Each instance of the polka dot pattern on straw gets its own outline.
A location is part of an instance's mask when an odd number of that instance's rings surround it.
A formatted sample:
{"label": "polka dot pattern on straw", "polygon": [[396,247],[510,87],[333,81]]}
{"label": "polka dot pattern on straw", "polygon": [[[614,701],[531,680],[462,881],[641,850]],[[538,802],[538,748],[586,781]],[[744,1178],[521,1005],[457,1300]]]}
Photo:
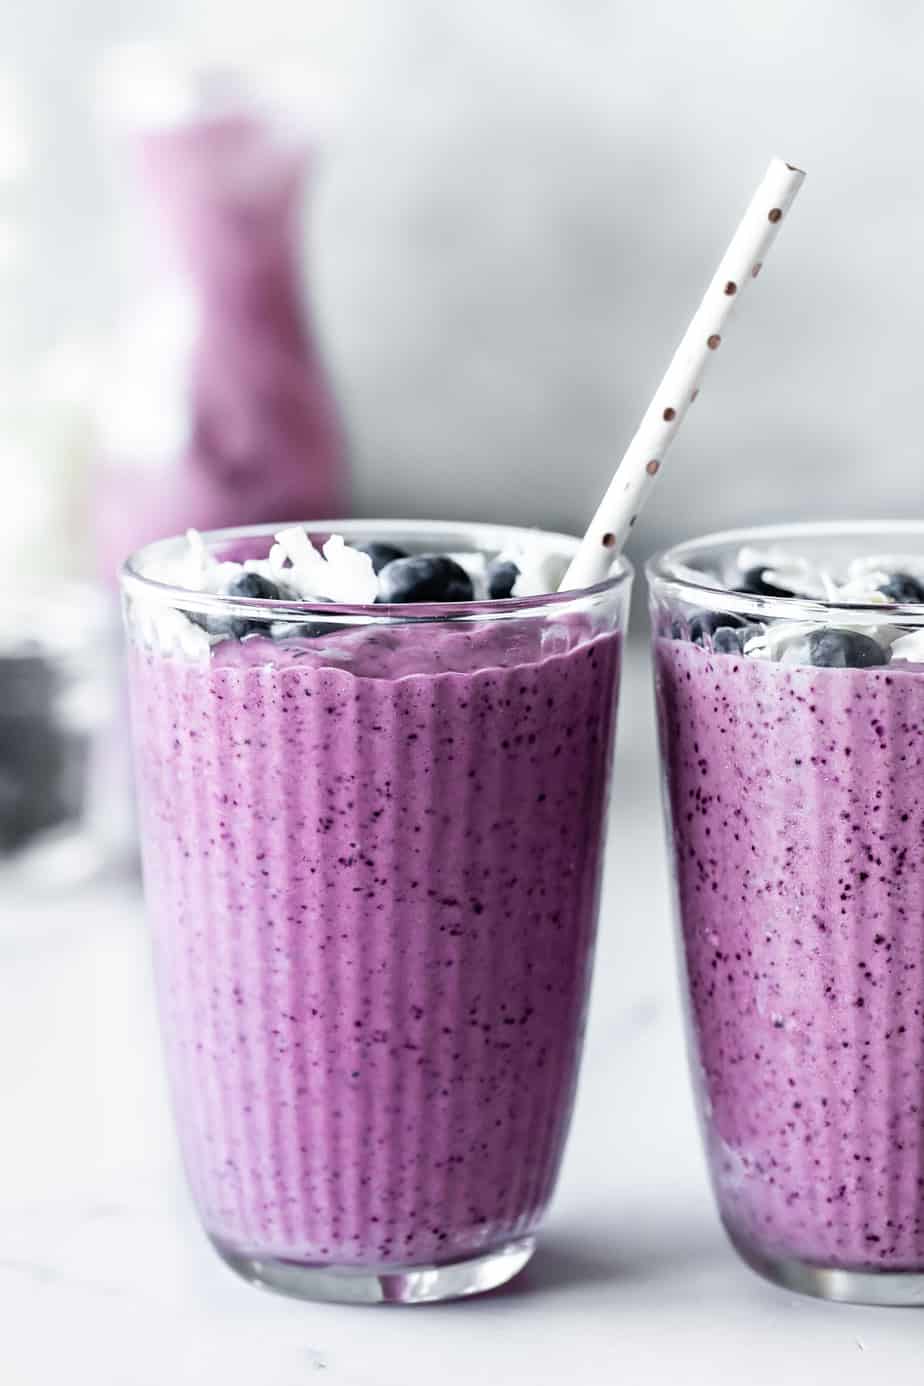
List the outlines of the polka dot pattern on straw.
{"label": "polka dot pattern on straw", "polygon": [[667,451],[699,389],[707,362],[723,343],[725,328],[748,282],[758,277],[766,256],[805,177],[801,169],[774,158],[757,189],[714,276],[604,496],[560,587],[563,592],[591,585],[605,578],[613,558],[622,548],[661,469]]}

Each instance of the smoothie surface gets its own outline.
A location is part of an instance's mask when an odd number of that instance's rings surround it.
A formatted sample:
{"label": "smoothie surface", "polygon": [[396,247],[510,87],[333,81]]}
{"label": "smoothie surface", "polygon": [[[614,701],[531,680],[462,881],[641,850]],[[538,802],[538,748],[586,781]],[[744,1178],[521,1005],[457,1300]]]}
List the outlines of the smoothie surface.
{"label": "smoothie surface", "polygon": [[187,1170],[206,1228],[227,1249],[315,1264],[373,1266],[451,1261],[505,1243],[534,1229],[552,1192],[571,1109],[581,1043],[595,926],[621,637],[559,622],[502,620],[466,629],[431,623],[278,641],[256,635],[220,642],[199,662],[133,645],[131,674],[147,889],[172,1090]]}
{"label": "smoothie surface", "polygon": [[867,668],[811,667],[712,651],[690,640],[659,638],[655,644],[656,683],[673,831],[679,910],[690,985],[692,1021],[712,1170],[723,1217],[734,1234],[763,1251],[841,1267],[921,1270],[924,1261],[924,668],[914,662]]}

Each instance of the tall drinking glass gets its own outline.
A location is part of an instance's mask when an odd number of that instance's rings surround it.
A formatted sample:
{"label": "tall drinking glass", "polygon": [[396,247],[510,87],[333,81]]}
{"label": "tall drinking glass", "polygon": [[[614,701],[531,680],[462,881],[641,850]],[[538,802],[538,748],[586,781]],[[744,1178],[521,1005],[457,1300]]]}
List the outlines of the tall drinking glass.
{"label": "tall drinking glass", "polygon": [[[440,605],[342,607],[209,596],[155,580],[182,540],[152,545],[128,563],[123,577],[147,899],[175,1115],[188,1177],[205,1229],[225,1261],[247,1277],[308,1298],[421,1301],[479,1292],[505,1282],[527,1262],[558,1171],[577,1078],[595,930],[621,647],[632,575],[624,560],[595,588],[563,595]],[[497,528],[391,522],[308,529],[318,543],[334,528],[352,543],[386,540],[409,552],[493,554],[518,537],[571,556],[575,540]],[[264,557],[272,531],[242,529],[205,536],[215,555]]]}
{"label": "tall drinking glass", "polygon": [[[678,917],[688,988],[691,1059],[714,1188],[725,1228],[742,1256],[762,1274],[788,1287],[832,1299],[883,1304],[924,1304],[924,609],[924,524],[795,525],[712,536],[673,548],[649,564],[658,711]],[[787,569],[803,556],[837,574],[853,563],[852,593],[816,601],[785,594],[785,583],[758,565],[742,583],[742,569],[770,550],[772,567]]]}

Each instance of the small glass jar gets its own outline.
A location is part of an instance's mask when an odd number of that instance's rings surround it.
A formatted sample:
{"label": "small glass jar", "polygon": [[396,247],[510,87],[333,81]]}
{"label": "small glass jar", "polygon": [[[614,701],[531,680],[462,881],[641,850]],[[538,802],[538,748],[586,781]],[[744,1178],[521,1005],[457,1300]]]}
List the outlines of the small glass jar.
{"label": "small glass jar", "polygon": [[[882,578],[908,567],[924,577],[924,523],[783,526],[711,536],[672,548],[649,564],[657,702],[678,922],[686,971],[691,1061],[715,1194],[726,1230],[745,1261],[779,1284],[826,1298],[880,1304],[924,1304],[924,640],[924,604],[889,602]],[[846,592],[832,587],[828,601],[781,595],[778,575],[803,556],[835,572],[854,562],[855,580]],[[772,555],[741,591],[741,548]]]}
{"label": "small glass jar", "polygon": [[[123,577],[146,890],[175,1114],[188,1176],[205,1228],[222,1257],[246,1277],[307,1298],[416,1302],[476,1293],[504,1283],[526,1263],[558,1173],[577,1078],[595,933],[622,638],[632,570],[620,559],[607,580],[584,592],[497,601],[351,607],[218,597],[159,584],[150,577],[183,540],[145,549],[128,564]],[[386,541],[410,553],[490,555],[518,538],[572,556],[574,539],[492,527],[408,522],[336,524],[348,542]],[[219,558],[263,557],[272,532],[246,530],[205,536]]]}
{"label": "small glass jar", "polygon": [[111,840],[106,799],[106,734],[112,722],[112,661],[105,600],[92,589],[79,584],[36,580],[30,584],[28,603],[20,593],[0,595],[0,879],[5,884],[45,891],[66,887],[96,875],[108,857]]}

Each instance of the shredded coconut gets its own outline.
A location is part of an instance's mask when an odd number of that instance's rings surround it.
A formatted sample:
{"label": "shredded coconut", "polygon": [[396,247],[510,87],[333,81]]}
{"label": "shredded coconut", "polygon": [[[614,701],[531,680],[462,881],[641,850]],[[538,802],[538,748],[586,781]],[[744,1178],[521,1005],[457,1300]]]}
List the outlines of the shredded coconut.
{"label": "shredded coconut", "polygon": [[332,535],[318,553],[302,527],[294,526],[278,532],[269,556],[270,569],[274,578],[288,585],[302,601],[321,600],[350,605],[374,604],[378,591],[378,580],[369,556],[347,545],[341,535]]}
{"label": "shredded coconut", "polygon": [[847,574],[849,579],[869,577],[874,574],[876,578],[902,573],[924,581],[924,556],[917,554],[882,554],[855,559],[848,565]]}
{"label": "shredded coconut", "polygon": [[739,551],[736,560],[736,575],[731,585],[735,585],[744,573],[758,569],[765,581],[800,596],[813,599],[830,600],[831,576],[807,558],[795,555],[780,547],[763,549],[746,546]]}
{"label": "shredded coconut", "polygon": [[[249,558],[241,562],[216,559],[200,533],[192,528],[168,559],[150,560],[144,572],[147,577],[186,591],[218,596],[226,594],[245,573],[254,573],[274,583],[282,600],[362,606],[374,604],[379,592],[379,581],[369,555],[347,544],[342,535],[330,535],[319,552],[302,526],[294,525],[279,530],[266,558]],[[193,660],[205,659],[212,645],[229,638],[227,622],[208,622],[138,594],[133,598],[139,635],[144,642],[164,653],[176,651]],[[543,595],[557,590],[568,560],[560,554],[543,550],[539,536],[535,545],[523,544],[500,555],[519,569],[512,595],[520,597]],[[487,600],[487,557],[477,551],[450,555],[471,576],[475,600]],[[267,632],[273,639],[293,633],[290,623],[267,623]]]}
{"label": "shredded coconut", "polygon": [[568,565],[568,560],[560,554],[541,550],[538,546],[524,546],[506,552],[500,556],[502,560],[514,562],[519,570],[510,595],[516,598],[545,595],[557,591]]}
{"label": "shredded coconut", "polygon": [[[796,597],[825,601],[832,604],[881,606],[886,609],[894,604],[881,589],[897,571],[924,577],[924,557],[903,555],[880,555],[854,560],[848,565],[844,579],[810,560],[779,548],[762,549],[746,546],[739,551],[729,585],[734,587],[745,572],[758,569],[765,582],[789,591]],[[762,633],[745,642],[744,652],[749,658],[786,661],[787,653],[794,644],[815,631],[836,628],[871,637],[887,650],[891,647],[892,658],[915,659],[924,656],[924,634],[908,636],[899,627],[846,621],[833,615],[829,621],[803,622],[774,621]],[[896,653],[900,650],[912,650],[910,654]]]}
{"label": "shredded coconut", "polygon": [[801,623],[779,622],[767,627],[763,633],[748,640],[744,646],[744,654],[751,658],[767,660],[779,660],[789,645],[805,637],[815,630],[821,628],[817,623]]}
{"label": "shredded coconut", "polygon": [[924,663],[924,628],[909,633],[899,634],[892,644],[890,654],[891,662],[905,662]]}
{"label": "shredded coconut", "polygon": [[133,606],[137,629],[144,644],[162,654],[179,653],[192,662],[200,662],[207,659],[214,638],[176,609],[164,606],[157,602],[139,602],[136,597]]}

